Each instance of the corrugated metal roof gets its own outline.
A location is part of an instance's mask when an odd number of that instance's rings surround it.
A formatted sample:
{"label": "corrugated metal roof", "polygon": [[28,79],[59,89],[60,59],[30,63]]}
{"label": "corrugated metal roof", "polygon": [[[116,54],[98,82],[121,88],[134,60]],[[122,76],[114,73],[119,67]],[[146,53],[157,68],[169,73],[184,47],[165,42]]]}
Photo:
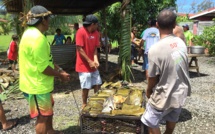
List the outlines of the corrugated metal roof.
{"label": "corrugated metal roof", "polygon": [[[33,0],[31,1],[35,4],[33,5],[41,5],[45,7],[49,10],[54,14],[66,14],[81,15],[85,15],[96,12],[97,11],[116,2],[122,2],[122,0]],[[5,0],[3,1],[7,1],[6,6],[7,11],[10,12],[22,12],[22,5],[23,0]]]}

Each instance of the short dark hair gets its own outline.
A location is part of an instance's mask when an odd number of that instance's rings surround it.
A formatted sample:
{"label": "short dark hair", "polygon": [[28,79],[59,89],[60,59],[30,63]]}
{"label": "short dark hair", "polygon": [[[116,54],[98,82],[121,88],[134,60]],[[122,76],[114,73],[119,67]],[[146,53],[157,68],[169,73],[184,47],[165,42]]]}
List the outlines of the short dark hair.
{"label": "short dark hair", "polygon": [[56,31],[57,33],[58,31],[61,32],[61,29],[57,28]]}
{"label": "short dark hair", "polygon": [[133,31],[137,31],[137,28],[136,27],[132,27],[131,29],[132,33]]}
{"label": "short dark hair", "polygon": [[18,40],[18,36],[16,35],[12,35],[12,40]]}
{"label": "short dark hair", "polygon": [[164,29],[173,29],[175,27],[176,21],[177,16],[173,11],[165,9],[166,10],[162,10],[159,14],[157,18],[157,23],[158,21],[159,28]]}
{"label": "short dark hair", "polygon": [[69,36],[67,36],[67,39],[71,39],[71,37]]}
{"label": "short dark hair", "polygon": [[150,26],[156,26],[156,22],[158,21],[155,20],[151,20],[150,22]]}

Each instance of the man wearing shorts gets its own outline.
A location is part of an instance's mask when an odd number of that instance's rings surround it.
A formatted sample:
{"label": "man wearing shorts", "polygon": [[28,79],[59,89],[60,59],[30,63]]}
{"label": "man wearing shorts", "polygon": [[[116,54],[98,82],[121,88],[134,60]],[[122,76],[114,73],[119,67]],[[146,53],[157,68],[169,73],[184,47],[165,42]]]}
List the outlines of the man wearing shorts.
{"label": "man wearing shorts", "polygon": [[53,91],[54,85],[54,76],[58,77],[64,81],[69,81],[69,75],[56,65],[53,62],[52,56],[51,54],[50,47],[46,38],[43,33],[48,30],[51,12],[45,8],[41,6],[33,6],[26,16],[26,19],[28,27],[25,31],[20,41],[19,58],[20,79],[19,81],[20,89],[23,93],[29,104],[30,115],[32,119],[33,118],[37,117],[35,129],[37,134],[55,134],[61,132],[54,130],[52,125],[53,111],[53,105],[54,103],[51,92]]}
{"label": "man wearing shorts", "polygon": [[142,39],[144,45],[144,42],[146,42],[145,47],[144,56],[144,60],[143,64],[142,69],[145,70],[146,80],[148,79],[148,52],[151,47],[160,39],[159,31],[156,27],[156,20],[151,20],[150,24],[150,28],[147,28],[144,32]]}
{"label": "man wearing shorts", "polygon": [[98,70],[99,64],[97,53],[97,49],[99,46],[99,32],[97,31],[98,25],[98,19],[93,15],[87,15],[83,23],[83,27],[78,29],[77,33],[76,34],[76,45],[77,53],[76,66],[76,70],[79,74],[80,83],[82,90],[82,102],[83,100],[82,108],[86,107],[89,89],[94,88],[94,94],[98,91],[100,87],[101,81],[100,75]]}
{"label": "man wearing shorts", "polygon": [[157,21],[158,21],[157,25],[159,29],[161,39],[154,45],[150,49],[148,55],[149,64],[148,75],[149,76],[148,80],[148,84],[146,92],[146,95],[148,99],[148,104],[147,102],[146,110],[141,118],[142,122],[149,127],[150,134],[160,134],[159,123],[162,119],[166,121],[166,129],[165,134],[172,134],[179,117],[181,110],[186,98],[190,93],[191,88],[189,80],[188,64],[187,49],[184,41],[174,35],[173,34],[173,29],[176,24],[176,14],[170,10],[164,10],[159,13]]}

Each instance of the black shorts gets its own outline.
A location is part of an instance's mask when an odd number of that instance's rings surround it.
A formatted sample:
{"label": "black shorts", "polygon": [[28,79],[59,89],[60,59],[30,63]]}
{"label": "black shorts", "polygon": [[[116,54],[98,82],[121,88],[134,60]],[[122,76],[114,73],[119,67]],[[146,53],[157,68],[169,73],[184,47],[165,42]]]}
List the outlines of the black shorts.
{"label": "black shorts", "polygon": [[97,52],[100,53],[101,52],[99,47],[98,49],[97,47]]}
{"label": "black shorts", "polygon": [[17,60],[9,60],[9,63],[12,64],[17,64]]}

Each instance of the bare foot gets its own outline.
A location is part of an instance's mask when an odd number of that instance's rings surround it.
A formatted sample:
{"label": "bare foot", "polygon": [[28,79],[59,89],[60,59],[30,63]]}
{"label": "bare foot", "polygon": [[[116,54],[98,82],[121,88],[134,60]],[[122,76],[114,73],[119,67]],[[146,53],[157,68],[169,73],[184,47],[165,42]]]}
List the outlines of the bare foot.
{"label": "bare foot", "polygon": [[86,106],[88,104],[82,104],[82,111]]}
{"label": "bare foot", "polygon": [[2,124],[3,129],[1,130],[5,131],[9,130],[13,128],[18,124],[18,120],[13,120],[15,121],[8,121],[4,124]]}

